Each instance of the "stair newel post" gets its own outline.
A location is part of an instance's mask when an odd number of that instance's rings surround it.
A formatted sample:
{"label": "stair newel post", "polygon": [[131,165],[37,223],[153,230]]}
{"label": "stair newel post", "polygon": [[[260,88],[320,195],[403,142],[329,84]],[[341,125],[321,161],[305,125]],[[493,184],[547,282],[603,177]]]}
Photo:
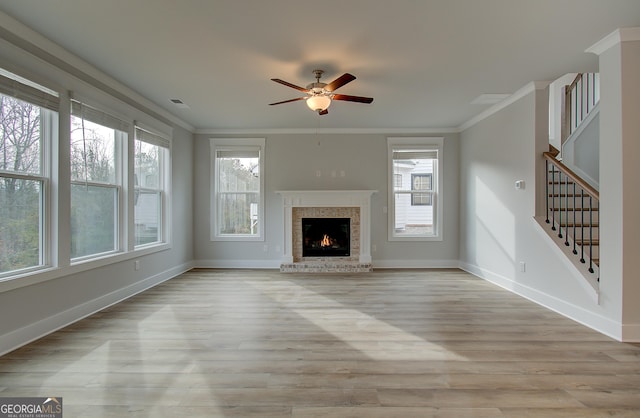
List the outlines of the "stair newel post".
{"label": "stair newel post", "polygon": [[[577,229],[576,222],[576,189],[576,184],[574,181],[573,185],[573,189],[572,193],[573,197],[573,254],[577,256],[576,241],[577,237],[576,232],[576,227]],[[582,203],[581,206],[582,208]]]}
{"label": "stair newel post", "polygon": [[593,264],[593,209],[592,202],[593,200],[591,196],[589,196],[589,257],[590,259],[588,272],[594,273]]}

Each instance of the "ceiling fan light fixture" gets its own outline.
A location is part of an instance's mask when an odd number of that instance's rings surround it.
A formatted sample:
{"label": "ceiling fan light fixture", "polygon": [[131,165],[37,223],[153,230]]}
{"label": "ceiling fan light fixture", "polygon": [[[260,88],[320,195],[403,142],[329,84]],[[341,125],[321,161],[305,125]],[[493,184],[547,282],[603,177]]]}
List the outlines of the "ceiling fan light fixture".
{"label": "ceiling fan light fixture", "polygon": [[314,111],[323,111],[327,109],[331,104],[331,97],[324,95],[313,95],[306,99],[306,103],[309,108]]}

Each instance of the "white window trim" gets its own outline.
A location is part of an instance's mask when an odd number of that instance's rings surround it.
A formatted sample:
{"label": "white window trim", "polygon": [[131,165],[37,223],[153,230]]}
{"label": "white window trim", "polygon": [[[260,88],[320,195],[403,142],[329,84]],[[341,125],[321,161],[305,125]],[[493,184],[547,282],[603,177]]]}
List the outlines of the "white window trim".
{"label": "white window trim", "polygon": [[[52,193],[51,188],[52,180],[51,161],[53,144],[58,142],[58,112],[34,103],[33,104],[40,107],[40,121],[41,137],[39,158],[40,172],[36,173],[5,171],[1,173],[0,178],[11,178],[29,181],[39,182],[41,186],[39,212],[39,249],[38,264],[20,269],[0,273],[0,281],[19,275],[36,273],[52,266],[52,245],[51,240],[52,210],[51,199]],[[12,96],[20,100],[26,101],[19,97]]]}
{"label": "white window trim", "polygon": [[[131,163],[131,172],[134,173],[135,147],[135,142],[137,139],[135,130],[139,129],[155,136],[158,143],[153,145],[159,146],[164,154],[160,161],[160,172],[159,181],[161,182],[156,189],[143,188],[137,187],[132,184],[131,189],[133,191],[130,197],[130,205],[128,206],[131,222],[128,226],[131,232],[129,246],[136,250],[161,246],[165,246],[170,243],[171,235],[171,229],[169,224],[171,211],[171,187],[172,145],[172,137],[148,127],[144,124],[134,121],[133,138],[129,152]],[[135,245],[135,211],[133,203],[134,199],[133,195],[136,190],[152,190],[160,193],[160,217],[159,222],[161,226],[160,236],[158,241],[146,244]],[[131,181],[133,184],[133,173]]]}
{"label": "white window trim", "polygon": [[[388,176],[388,241],[443,241],[443,184],[444,180],[443,169],[443,159],[444,137],[387,137],[388,155]],[[433,196],[434,220],[434,235],[430,236],[398,236],[395,232],[395,198],[394,187],[393,150],[403,148],[412,148],[437,149],[438,158],[437,161],[437,169],[435,175],[437,184],[437,188],[434,192]]]}
{"label": "white window trim", "polygon": [[[126,223],[127,215],[126,217],[127,208],[123,189],[128,169],[128,143],[131,142],[131,124],[125,120],[121,118],[125,130],[121,130],[104,125],[100,125],[114,130],[115,134],[115,152],[114,156],[115,176],[113,182],[104,182],[88,181],[85,179],[71,179],[70,185],[84,185],[111,188],[115,189],[116,203],[115,201],[114,249],[105,252],[90,254],[70,258],[70,265],[89,261],[107,256],[121,253],[127,250],[127,238],[129,231]],[[95,107],[93,111],[110,115],[108,111]],[[72,238],[70,234],[69,239],[71,243]],[[81,102],[84,105],[90,106],[85,103]]]}
{"label": "white window trim", "polygon": [[[265,162],[265,138],[210,138],[210,145],[211,150],[210,175],[210,241],[265,241],[264,231],[265,217],[264,218],[265,195],[264,180]],[[217,209],[217,160],[216,158],[217,150],[226,149],[241,148],[243,147],[259,147],[260,183],[258,217],[258,233],[255,235],[224,235],[218,234]]]}

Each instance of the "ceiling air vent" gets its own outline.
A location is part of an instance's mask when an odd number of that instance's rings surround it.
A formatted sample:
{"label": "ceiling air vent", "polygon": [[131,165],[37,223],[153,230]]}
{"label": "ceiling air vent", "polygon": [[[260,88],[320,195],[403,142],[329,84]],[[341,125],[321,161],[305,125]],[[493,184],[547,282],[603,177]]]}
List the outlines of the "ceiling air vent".
{"label": "ceiling air vent", "polygon": [[188,109],[190,107],[181,100],[176,98],[173,99],[170,99],[170,100],[176,107],[184,109]]}

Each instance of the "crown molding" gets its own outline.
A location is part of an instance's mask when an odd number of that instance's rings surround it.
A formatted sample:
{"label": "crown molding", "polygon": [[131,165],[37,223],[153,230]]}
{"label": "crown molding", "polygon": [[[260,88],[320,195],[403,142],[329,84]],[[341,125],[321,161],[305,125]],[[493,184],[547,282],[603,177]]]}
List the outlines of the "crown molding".
{"label": "crown molding", "polygon": [[391,128],[387,129],[381,128],[292,128],[266,129],[213,129],[197,129],[194,134],[211,135],[280,135],[295,134],[299,135],[314,134],[371,134],[394,135],[419,134],[438,134],[457,133],[460,131],[456,128]]}
{"label": "crown molding", "polygon": [[587,53],[592,53],[598,55],[600,55],[607,50],[616,45],[623,42],[634,41],[640,41],[640,27],[635,27],[631,28],[620,28],[611,33],[584,51]]}

